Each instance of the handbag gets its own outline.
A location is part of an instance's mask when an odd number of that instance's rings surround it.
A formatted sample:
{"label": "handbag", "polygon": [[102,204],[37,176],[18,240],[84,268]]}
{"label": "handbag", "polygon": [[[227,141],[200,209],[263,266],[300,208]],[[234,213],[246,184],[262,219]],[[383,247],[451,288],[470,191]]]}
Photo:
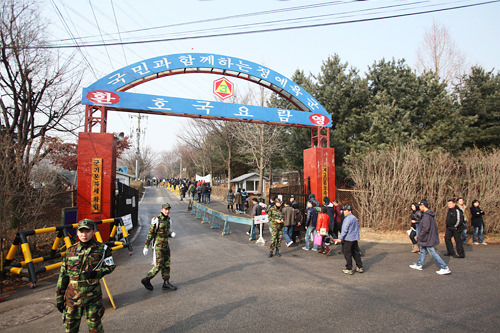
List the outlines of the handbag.
{"label": "handbag", "polygon": [[317,245],[322,245],[322,242],[323,238],[320,234],[316,234],[314,237],[314,244]]}
{"label": "handbag", "polygon": [[322,236],[326,236],[327,234],[327,229],[325,228],[320,228],[320,230],[319,234]]}

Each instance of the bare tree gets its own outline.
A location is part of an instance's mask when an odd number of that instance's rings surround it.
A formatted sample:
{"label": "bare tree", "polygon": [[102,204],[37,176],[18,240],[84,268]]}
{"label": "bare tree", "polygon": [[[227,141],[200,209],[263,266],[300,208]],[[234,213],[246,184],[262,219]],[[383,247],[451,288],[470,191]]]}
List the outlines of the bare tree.
{"label": "bare tree", "polygon": [[460,78],[464,71],[465,65],[465,55],[459,50],[446,27],[434,22],[430,29],[425,31],[423,41],[417,52],[417,70],[421,73],[425,71],[432,71],[439,75],[442,81],[448,83],[454,83]]}
{"label": "bare tree", "polygon": [[[153,169],[157,166],[157,160],[154,152],[149,146],[140,151],[139,160],[139,170],[138,174],[139,178],[144,179],[144,177],[150,174]],[[135,174],[136,166],[136,152],[135,148],[125,151],[121,159],[125,166],[130,170],[132,174]]]}
{"label": "bare tree", "polygon": [[0,151],[2,162],[9,161],[8,167],[0,169],[8,174],[0,176],[1,187],[10,197],[0,198],[0,223],[4,225],[10,222],[12,227],[19,227],[35,213],[34,206],[38,209],[40,200],[33,200],[33,187],[30,183],[30,176],[34,167],[51,151],[51,140],[47,140],[49,134],[55,132],[69,132],[77,128],[79,124],[72,124],[76,119],[75,115],[79,102],[76,97],[81,79],[81,71],[72,66],[72,58],[63,59],[59,54],[48,50],[31,48],[37,45],[45,45],[46,28],[38,14],[39,10],[33,1],[3,0],[1,4],[0,17],[0,108],[2,112],[0,119]]}

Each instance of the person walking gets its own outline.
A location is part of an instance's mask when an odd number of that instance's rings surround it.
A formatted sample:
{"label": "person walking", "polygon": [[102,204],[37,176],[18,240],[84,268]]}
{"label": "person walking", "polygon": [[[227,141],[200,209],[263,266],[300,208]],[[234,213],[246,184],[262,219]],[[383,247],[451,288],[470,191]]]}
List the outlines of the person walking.
{"label": "person walking", "polygon": [[457,206],[462,212],[464,219],[464,228],[462,232],[462,243],[465,245],[467,241],[467,237],[468,221],[466,213],[466,207],[465,202],[463,198],[458,198],[457,201]]}
{"label": "person walking", "polygon": [[171,226],[170,215],[171,205],[165,202],[161,207],[161,214],[158,216],[153,218],[152,220],[143,251],[144,256],[147,256],[149,247],[152,246],[154,250],[154,259],[153,264],[154,266],[141,281],[145,288],[149,290],[154,290],[150,280],[154,278],[160,270],[164,282],[162,288],[168,290],[177,290],[177,287],[173,285],[169,282],[170,278],[170,255],[169,238],[175,238],[176,234],[172,231],[170,231]]}
{"label": "person walking", "polygon": [[233,189],[229,189],[228,193],[227,194],[227,208],[228,212],[234,212],[234,202],[235,196],[232,190]]}
{"label": "person walking", "polygon": [[273,257],[273,250],[275,250],[275,254],[277,257],[281,257],[279,251],[281,243],[281,239],[283,235],[283,216],[281,212],[281,204],[282,204],[280,199],[275,199],[274,205],[269,209],[268,214],[268,218],[269,224],[271,228],[271,241],[269,249],[269,258]]}
{"label": "person walking", "polygon": [[473,234],[473,245],[477,245],[481,244],[486,245],[488,244],[483,240],[483,236],[484,224],[483,217],[485,213],[479,206],[480,202],[477,200],[473,200],[472,205],[470,209],[472,217],[471,218],[471,223],[474,229]]}
{"label": "person walking", "polygon": [[95,226],[93,221],[89,219],[84,219],[78,222],[77,236],[80,241],[68,248],[64,255],[57,284],[56,299],[56,304],[57,308],[63,315],[63,323],[67,332],[78,332],[82,315],[85,313],[88,326],[90,332],[103,332],[103,328],[101,320],[105,312],[102,300],[102,292],[100,284],[100,280],[106,275],[112,273],[116,266],[114,263],[110,247],[94,240]]}
{"label": "person walking", "polygon": [[[461,239],[461,235],[464,227],[464,221],[463,212],[456,206],[456,202],[451,198],[447,203],[449,209],[447,214],[446,223],[446,231],[444,236],[447,252],[443,255],[448,256],[452,256],[458,258],[465,258],[465,254],[463,244]],[[452,236],[455,240],[457,254],[456,254],[451,240]]]}
{"label": "person walking", "polygon": [[325,254],[327,257],[331,252],[331,250],[327,244],[328,243],[329,245],[329,240],[327,243],[327,239],[329,236],[329,231],[330,219],[327,213],[327,208],[328,207],[325,206],[321,207],[321,211],[318,215],[316,228],[319,233],[322,237],[322,241],[321,248],[318,252],[320,254]]}
{"label": "person walking", "polygon": [[451,273],[451,270],[437,253],[434,248],[435,246],[439,244],[439,238],[436,221],[435,220],[435,213],[429,209],[429,203],[424,199],[419,202],[419,208],[423,213],[423,215],[420,224],[418,236],[418,244],[420,247],[420,255],[418,261],[415,263],[408,266],[411,268],[417,270],[423,270],[423,265],[425,262],[426,254],[429,253],[441,269],[435,272],[440,275],[446,275]]}
{"label": "person walking", "polygon": [[[305,246],[301,249],[307,250],[311,250],[309,245],[312,239],[316,234],[316,229],[318,213],[315,203],[312,201],[308,201],[307,206],[307,213],[305,225],[306,232],[305,239]],[[319,245],[313,244],[312,251],[317,251]]]}
{"label": "person walking", "polygon": [[242,201],[241,189],[239,188],[235,194],[235,200],[236,208],[236,212],[240,214],[242,213],[242,207],[241,209]]}
{"label": "person walking", "polygon": [[286,201],[285,200],[284,205],[282,211],[284,223],[283,221],[283,233],[285,238],[286,244],[287,247],[291,246],[293,243],[292,237],[295,224],[295,211],[293,207],[292,209],[290,202]]}
{"label": "person walking", "polygon": [[342,207],[338,201],[339,200],[333,200],[332,205],[333,203],[334,209],[334,228],[333,233],[336,239],[337,238],[338,238],[339,233],[341,232],[342,226],[343,216],[342,211]]}
{"label": "person walking", "polygon": [[411,253],[419,253],[420,250],[417,244],[417,239],[416,241],[418,226],[420,222],[420,221],[423,214],[418,208],[418,207],[417,203],[413,203],[412,202],[411,207],[412,212],[410,217],[411,221],[411,225],[409,235],[409,237],[412,243],[412,248]]}
{"label": "person walking", "polygon": [[360,273],[364,273],[363,264],[361,258],[361,253],[359,247],[358,242],[360,238],[359,233],[359,224],[358,220],[352,213],[352,206],[349,204],[345,204],[343,207],[344,220],[343,221],[341,233],[338,239],[335,240],[338,242],[342,242],[344,257],[346,261],[346,265],[343,273],[350,275],[354,274],[353,273],[353,269],[352,260],[354,258],[356,265],[356,272]]}

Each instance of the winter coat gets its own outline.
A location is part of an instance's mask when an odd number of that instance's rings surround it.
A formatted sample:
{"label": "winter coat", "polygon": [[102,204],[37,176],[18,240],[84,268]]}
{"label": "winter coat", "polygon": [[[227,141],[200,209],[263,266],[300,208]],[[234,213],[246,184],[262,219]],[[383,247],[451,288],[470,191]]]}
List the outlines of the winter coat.
{"label": "winter coat", "polygon": [[236,192],[235,197],[235,204],[240,204],[241,206],[242,202],[242,199],[241,192]]}
{"label": "winter coat", "polygon": [[342,221],[342,208],[340,204],[338,204],[338,205],[334,207],[335,213],[335,223],[341,223]]}
{"label": "winter coat", "polygon": [[251,215],[252,218],[256,216],[260,216],[262,212],[262,207],[257,203],[252,206]]}
{"label": "winter coat", "polygon": [[418,246],[432,247],[439,244],[439,239],[436,221],[435,220],[435,214],[432,210],[428,210],[422,214],[423,216],[420,222],[418,240]]}
{"label": "winter coat", "polygon": [[456,208],[449,209],[447,214],[446,223],[446,227],[450,229],[462,229],[464,225],[464,220],[463,213],[458,207],[454,207]]}
{"label": "winter coat", "polygon": [[327,213],[319,213],[318,215],[316,228],[319,232],[322,228],[325,228],[327,231],[328,233],[329,223],[329,215],[328,217]]}
{"label": "winter coat", "polygon": [[479,227],[484,224],[482,216],[485,214],[484,211],[481,210],[480,207],[472,206],[470,209],[472,217],[471,218],[471,222],[473,227]]}
{"label": "winter coat", "polygon": [[233,192],[228,192],[227,197],[227,205],[233,205],[234,203],[234,197],[235,197]]}
{"label": "winter coat", "polygon": [[329,219],[329,225],[328,227],[330,231],[333,231],[334,227],[335,217],[335,208],[332,203],[330,203],[327,205],[324,206],[328,209],[327,210],[326,214],[328,215]]}
{"label": "winter coat", "polygon": [[316,228],[318,213],[318,211],[314,208],[316,207],[312,207],[308,209],[307,214],[305,226],[307,227],[311,227]]}
{"label": "winter coat", "polygon": [[284,206],[284,209],[283,207],[282,212],[284,220],[284,226],[290,227],[288,226],[293,226],[296,224],[295,219],[295,210],[290,206]]}
{"label": "winter coat", "polygon": [[419,224],[421,219],[423,215],[423,212],[419,210],[415,211],[412,211],[410,219],[411,219],[411,229],[412,227],[415,231],[416,229],[416,225]]}

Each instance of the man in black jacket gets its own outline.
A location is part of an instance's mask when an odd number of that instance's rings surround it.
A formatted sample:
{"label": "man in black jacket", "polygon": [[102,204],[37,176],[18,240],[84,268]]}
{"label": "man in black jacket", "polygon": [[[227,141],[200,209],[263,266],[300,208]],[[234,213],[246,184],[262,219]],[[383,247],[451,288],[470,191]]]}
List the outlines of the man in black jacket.
{"label": "man in black jacket", "polygon": [[[453,256],[457,258],[465,258],[465,254],[463,244],[461,238],[461,234],[465,225],[463,211],[457,207],[455,200],[451,199],[447,203],[449,209],[447,214],[446,223],[445,242],[447,250],[447,253],[443,254],[446,256]],[[453,237],[455,239],[457,254],[456,256],[451,238]]]}

